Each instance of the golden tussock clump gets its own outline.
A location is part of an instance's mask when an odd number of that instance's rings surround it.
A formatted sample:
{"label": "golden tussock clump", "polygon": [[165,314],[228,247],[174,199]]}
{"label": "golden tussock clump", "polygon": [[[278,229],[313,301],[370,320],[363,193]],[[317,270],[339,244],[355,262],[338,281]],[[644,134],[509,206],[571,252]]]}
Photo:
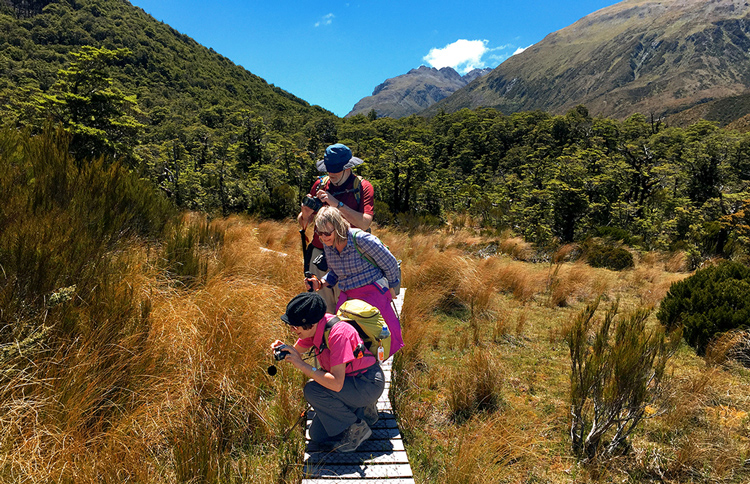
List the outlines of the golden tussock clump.
{"label": "golden tussock clump", "polygon": [[508,255],[515,260],[526,261],[530,261],[534,254],[533,246],[519,237],[511,237],[503,240],[500,244],[499,248],[500,252]]}
{"label": "golden tussock clump", "polygon": [[742,329],[737,330],[729,331],[717,337],[707,348],[704,358],[708,365],[728,365],[732,362],[739,363],[750,368],[750,331]]}

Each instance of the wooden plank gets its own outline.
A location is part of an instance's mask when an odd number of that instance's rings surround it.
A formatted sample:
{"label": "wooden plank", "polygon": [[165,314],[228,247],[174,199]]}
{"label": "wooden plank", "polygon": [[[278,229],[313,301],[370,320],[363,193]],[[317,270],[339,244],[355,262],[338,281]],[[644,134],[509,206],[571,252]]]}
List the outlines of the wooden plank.
{"label": "wooden plank", "polygon": [[[390,440],[396,438],[401,438],[400,430],[397,428],[372,428],[372,434],[369,440]],[[309,430],[306,430],[306,438],[309,442]]]}
{"label": "wooden plank", "polygon": [[402,287],[399,294],[395,300],[394,299],[394,304],[396,308],[397,315],[400,316],[401,310],[402,310],[405,297],[406,288]]}
{"label": "wooden plank", "polygon": [[314,452],[307,455],[306,464],[314,464],[324,462],[328,464],[351,465],[382,464],[408,464],[408,458],[405,451],[382,450],[383,451],[361,451],[359,448],[357,451],[348,453],[328,452]]}
{"label": "wooden plank", "polygon": [[325,477],[342,479],[373,479],[398,478],[413,478],[412,472],[409,464],[373,465],[343,465],[337,466],[324,463],[313,465],[305,465],[305,475],[318,478]]}
{"label": "wooden plank", "polygon": [[[397,452],[406,450],[405,449],[402,439],[373,439],[371,438],[361,444],[357,451],[358,452],[381,452],[392,451]],[[320,445],[313,442],[309,442],[307,448],[306,457],[314,453],[326,453],[330,452],[330,445]]]}
{"label": "wooden plank", "polygon": [[[395,418],[392,414],[388,413],[382,413],[381,411],[379,420],[375,424],[371,426],[371,429],[394,428],[398,428],[397,422]],[[308,420],[306,428],[309,429],[310,422],[314,415],[314,411],[308,411]]]}

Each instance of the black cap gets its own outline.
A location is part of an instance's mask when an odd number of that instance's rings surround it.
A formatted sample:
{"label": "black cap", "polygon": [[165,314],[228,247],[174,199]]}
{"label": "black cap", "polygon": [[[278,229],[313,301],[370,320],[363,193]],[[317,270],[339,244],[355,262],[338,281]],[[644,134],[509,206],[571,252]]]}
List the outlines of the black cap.
{"label": "black cap", "polygon": [[322,297],[315,292],[306,292],[297,295],[288,303],[285,314],[281,316],[281,320],[290,325],[295,326],[301,326],[318,323],[324,317],[326,310],[326,305]]}

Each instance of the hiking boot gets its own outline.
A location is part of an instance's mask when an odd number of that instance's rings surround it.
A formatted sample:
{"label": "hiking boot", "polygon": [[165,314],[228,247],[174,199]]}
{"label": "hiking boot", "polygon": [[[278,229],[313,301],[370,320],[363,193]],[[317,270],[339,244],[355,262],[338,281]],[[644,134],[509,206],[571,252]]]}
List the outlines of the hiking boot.
{"label": "hiking boot", "polygon": [[365,421],[361,421],[353,424],[345,431],[343,437],[338,445],[333,449],[339,452],[345,453],[354,451],[359,447],[361,443],[368,439],[372,435],[372,431]]}
{"label": "hiking boot", "polygon": [[370,405],[363,408],[363,419],[371,428],[379,419],[379,415],[377,407],[377,402],[375,402]]}

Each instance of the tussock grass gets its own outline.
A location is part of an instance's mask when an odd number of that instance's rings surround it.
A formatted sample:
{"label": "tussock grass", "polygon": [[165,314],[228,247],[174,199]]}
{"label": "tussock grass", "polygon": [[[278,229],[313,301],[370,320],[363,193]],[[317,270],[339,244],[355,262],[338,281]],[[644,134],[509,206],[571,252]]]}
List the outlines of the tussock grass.
{"label": "tussock grass", "polygon": [[534,255],[534,251],[533,246],[522,239],[518,237],[510,237],[505,239],[500,243],[499,250],[503,253],[508,255],[515,260],[528,261],[532,259]]}
{"label": "tussock grass", "polygon": [[445,468],[439,473],[438,482],[476,484],[483,483],[502,482],[506,473],[506,467],[514,464],[523,458],[533,456],[533,443],[520,438],[514,427],[517,422],[510,422],[501,416],[497,416],[489,419],[477,419],[462,428],[460,432],[451,440]]}
{"label": "tussock grass", "polygon": [[472,352],[462,358],[449,374],[447,378],[448,393],[447,397],[451,418],[456,421],[462,421],[479,412],[490,412],[498,410],[502,405],[502,369],[497,361],[491,358],[487,353],[475,348]]}
{"label": "tussock grass", "polygon": [[746,330],[734,330],[725,333],[716,338],[708,347],[704,356],[707,363],[713,365],[724,365],[729,366],[733,363],[738,363],[750,368],[750,331]]}
{"label": "tussock grass", "polygon": [[[234,482],[262,477],[267,482],[295,482],[301,475],[302,432],[288,432],[295,424],[303,407],[298,375],[284,367],[274,379],[265,372],[272,360],[267,346],[277,337],[290,339],[278,317],[291,297],[302,286],[300,273],[292,272],[282,255],[260,251],[257,226],[249,220],[231,219],[210,223],[203,218],[188,214],[174,230],[180,232],[163,247],[130,246],[113,259],[106,281],[83,295],[80,288],[46,314],[49,324],[59,321],[70,328],[54,345],[40,347],[35,354],[8,355],[17,370],[6,373],[0,392],[0,480],[7,482]],[[170,255],[174,240],[191,255]],[[175,273],[174,262],[183,263],[183,273]],[[284,234],[288,230],[278,223],[272,230]],[[80,299],[91,302],[86,306],[73,304]],[[186,276],[200,279],[187,285]],[[191,268],[184,261],[196,262]]]}
{"label": "tussock grass", "polygon": [[689,262],[686,252],[681,251],[671,254],[664,262],[664,270],[668,272],[689,272]]}
{"label": "tussock grass", "polygon": [[[570,261],[574,247],[563,248],[549,263],[525,264],[502,250],[488,257],[478,255],[476,248],[497,242],[464,234],[465,230],[452,229],[448,235],[458,237],[458,242],[440,233],[415,235],[405,247],[405,278],[408,295],[402,317],[407,347],[396,357],[394,376],[394,403],[418,482],[669,482],[736,483],[750,479],[745,464],[750,448],[746,437],[750,420],[747,415],[749,371],[735,364],[711,368],[684,344],[670,363],[657,406],[645,409],[649,417],[629,439],[630,447],[624,455],[584,465],[574,459],[569,436],[569,382],[570,360],[563,336],[565,326],[584,306],[598,296],[610,301],[619,300],[622,311],[656,307],[674,282],[687,277],[683,255],[643,254],[633,269],[617,272]],[[483,408],[480,402],[490,394],[496,405]],[[494,436],[497,446],[482,437],[482,431]],[[498,436],[489,430],[499,424],[505,432]],[[658,324],[652,314],[647,323],[649,327]],[[721,459],[722,452],[731,453],[731,458]]]}

